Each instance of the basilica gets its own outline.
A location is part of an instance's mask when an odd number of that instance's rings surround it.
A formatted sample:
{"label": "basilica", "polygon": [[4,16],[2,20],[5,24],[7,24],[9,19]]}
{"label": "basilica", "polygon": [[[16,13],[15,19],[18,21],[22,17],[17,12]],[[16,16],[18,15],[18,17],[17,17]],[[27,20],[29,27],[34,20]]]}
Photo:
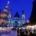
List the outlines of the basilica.
{"label": "basilica", "polygon": [[9,2],[6,3],[8,4],[6,4],[4,9],[2,10],[0,10],[0,26],[3,27],[10,27],[15,26],[19,27],[25,24],[25,15],[23,10],[22,12],[22,16],[21,14],[22,18],[21,19],[18,13],[18,11],[15,15],[13,19],[12,17],[12,13],[11,15],[12,11],[11,9],[10,11],[8,10],[9,6]]}

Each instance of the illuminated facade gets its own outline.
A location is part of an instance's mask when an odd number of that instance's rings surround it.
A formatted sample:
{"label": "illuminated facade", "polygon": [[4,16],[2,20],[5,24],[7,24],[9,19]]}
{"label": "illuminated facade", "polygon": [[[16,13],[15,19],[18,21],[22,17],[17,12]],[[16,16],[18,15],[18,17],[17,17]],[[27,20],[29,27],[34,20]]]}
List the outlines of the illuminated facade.
{"label": "illuminated facade", "polygon": [[2,25],[7,27],[7,26],[11,27],[12,26],[18,26],[18,27],[23,25],[24,23],[25,25],[25,18],[24,11],[22,11],[22,16],[21,14],[22,18],[21,19],[18,13],[18,11],[15,15],[13,19],[12,17],[12,13],[11,15],[12,11],[13,10],[8,11],[9,4],[9,0],[3,11],[0,15],[1,19],[0,17],[0,21],[1,27]]}
{"label": "illuminated facade", "polygon": [[22,16],[23,18],[20,18],[19,14],[17,13],[19,12],[17,12],[14,17],[15,18],[10,18],[9,16],[8,21],[8,25],[6,26],[14,26],[19,27],[23,25],[24,23],[25,25],[25,17],[23,17],[24,13],[22,13],[21,17]]}

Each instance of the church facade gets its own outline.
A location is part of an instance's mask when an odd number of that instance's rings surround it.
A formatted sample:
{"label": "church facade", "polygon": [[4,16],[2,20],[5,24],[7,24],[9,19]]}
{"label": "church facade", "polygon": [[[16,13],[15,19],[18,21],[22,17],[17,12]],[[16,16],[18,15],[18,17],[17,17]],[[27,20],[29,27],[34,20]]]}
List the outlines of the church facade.
{"label": "church facade", "polygon": [[13,19],[12,17],[12,13],[11,15],[12,10],[8,11],[9,4],[8,2],[4,9],[5,10],[1,11],[0,16],[0,26],[4,26],[3,27],[5,26],[10,27],[15,26],[19,27],[23,25],[24,23],[25,25],[25,15],[23,10],[22,12],[22,16],[21,14],[22,18],[21,19],[18,13],[18,11],[15,15]]}

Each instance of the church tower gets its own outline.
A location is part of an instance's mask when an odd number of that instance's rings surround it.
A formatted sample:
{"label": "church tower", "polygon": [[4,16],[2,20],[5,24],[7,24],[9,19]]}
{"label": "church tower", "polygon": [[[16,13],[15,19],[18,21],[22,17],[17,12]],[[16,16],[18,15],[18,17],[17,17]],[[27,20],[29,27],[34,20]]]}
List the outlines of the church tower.
{"label": "church tower", "polygon": [[11,9],[8,15],[8,26],[10,26],[12,19],[11,21],[12,17],[12,11]]}
{"label": "church tower", "polygon": [[11,19],[12,17],[12,10],[10,10],[8,17],[9,18]]}
{"label": "church tower", "polygon": [[25,15],[23,9],[22,12],[22,19],[25,19]]}
{"label": "church tower", "polygon": [[34,0],[33,4],[32,13],[31,12],[30,22],[33,23],[31,24],[36,23],[36,0]]}

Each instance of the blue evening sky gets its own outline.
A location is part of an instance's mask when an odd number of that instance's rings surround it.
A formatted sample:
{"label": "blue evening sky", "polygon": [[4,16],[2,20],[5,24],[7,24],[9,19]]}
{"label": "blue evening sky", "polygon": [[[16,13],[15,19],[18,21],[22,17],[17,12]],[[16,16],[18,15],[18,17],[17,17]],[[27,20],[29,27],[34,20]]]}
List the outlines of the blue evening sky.
{"label": "blue evening sky", "polygon": [[21,18],[22,11],[23,9],[26,17],[26,19],[27,21],[30,17],[32,10],[33,4],[33,0],[0,0],[0,9],[2,9],[3,11],[5,4],[6,6],[7,1],[10,1],[9,8],[10,11],[12,8],[12,13],[13,17],[12,15],[13,18],[15,14],[16,14],[17,10]]}

